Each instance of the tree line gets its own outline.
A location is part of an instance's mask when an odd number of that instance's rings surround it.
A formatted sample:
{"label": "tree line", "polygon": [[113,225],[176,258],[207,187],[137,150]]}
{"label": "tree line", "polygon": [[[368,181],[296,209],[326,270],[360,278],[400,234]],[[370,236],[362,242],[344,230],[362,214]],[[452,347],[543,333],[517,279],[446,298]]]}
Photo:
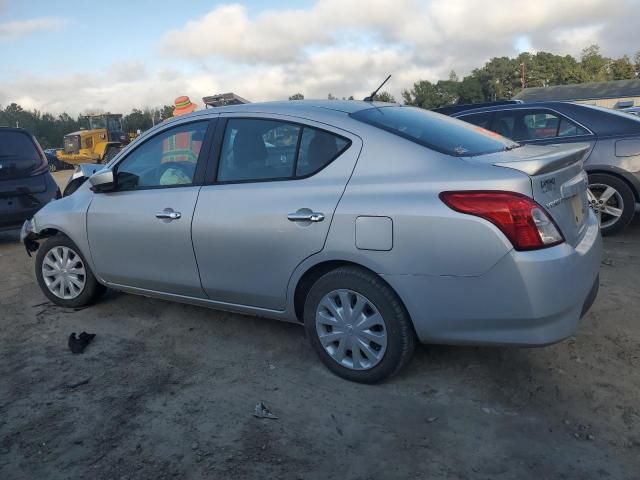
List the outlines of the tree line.
{"label": "tree line", "polygon": [[[546,52],[522,53],[515,57],[495,57],[460,80],[455,72],[451,71],[448,79],[435,81],[419,80],[410,88],[402,92],[402,103],[428,109],[456,103],[473,103],[513,98],[523,87],[541,87],[613,80],[640,79],[640,51],[631,59],[627,55],[617,58],[610,58],[602,55],[597,44],[584,49],[578,60],[570,55],[561,56]],[[61,147],[64,134],[89,127],[83,114],[75,118],[65,113],[56,116],[36,110],[25,110],[19,105],[12,103],[4,108],[0,107],[0,126],[18,126],[31,130],[44,148]],[[123,125],[126,132],[144,131],[163,120],[172,116],[173,106],[165,105],[159,108],[134,109],[123,117]],[[382,91],[373,98],[377,101],[397,102],[389,92]],[[288,100],[300,100],[305,98],[302,93],[295,93]],[[329,92],[327,99],[332,100],[339,99]],[[353,95],[341,99],[352,100]]]}
{"label": "tree line", "polygon": [[[86,116],[105,112],[97,111],[88,111],[74,118],[65,112],[56,116],[49,113],[43,113],[38,110],[26,110],[16,103],[12,103],[4,108],[0,108],[0,126],[25,128],[34,134],[43,148],[62,148],[64,134],[90,128]],[[173,106],[165,105],[160,108],[133,109],[129,114],[123,116],[123,128],[125,132],[145,131],[154,125],[172,116],[173,112]]]}

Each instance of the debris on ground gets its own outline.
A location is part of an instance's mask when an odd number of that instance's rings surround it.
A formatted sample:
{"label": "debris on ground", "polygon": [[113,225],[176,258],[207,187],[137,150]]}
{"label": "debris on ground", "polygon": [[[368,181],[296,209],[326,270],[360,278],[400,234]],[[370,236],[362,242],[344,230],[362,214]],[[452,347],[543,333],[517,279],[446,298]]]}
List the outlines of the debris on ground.
{"label": "debris on ground", "polygon": [[75,331],[69,336],[68,345],[72,353],[77,354],[83,353],[88,344],[95,338],[96,334],[90,334],[83,331],[77,338]]}
{"label": "debris on ground", "polygon": [[65,385],[65,388],[70,389],[74,389],[81,386],[85,385],[89,383],[91,379],[91,377],[73,384],[69,384]]}
{"label": "debris on ground", "polygon": [[261,400],[256,406],[253,415],[258,418],[278,419],[278,417],[271,413],[271,412]]}

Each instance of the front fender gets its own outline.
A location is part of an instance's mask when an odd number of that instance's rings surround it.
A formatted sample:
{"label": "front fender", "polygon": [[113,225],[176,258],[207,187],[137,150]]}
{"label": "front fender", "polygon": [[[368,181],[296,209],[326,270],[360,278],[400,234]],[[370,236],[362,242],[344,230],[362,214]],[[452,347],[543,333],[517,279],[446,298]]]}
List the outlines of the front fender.
{"label": "front fender", "polygon": [[86,215],[94,194],[86,182],[72,195],[50,202],[41,209],[30,219],[24,223],[21,232],[21,239],[29,255],[38,249],[39,245],[38,240],[58,234],[62,234],[70,238],[76,245],[93,270],[95,271],[90,253],[86,225]]}

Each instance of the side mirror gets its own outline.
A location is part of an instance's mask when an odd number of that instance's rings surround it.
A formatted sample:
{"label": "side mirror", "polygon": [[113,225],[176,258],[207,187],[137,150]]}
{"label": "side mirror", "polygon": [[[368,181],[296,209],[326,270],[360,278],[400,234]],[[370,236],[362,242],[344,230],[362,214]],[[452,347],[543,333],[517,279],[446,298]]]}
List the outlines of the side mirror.
{"label": "side mirror", "polygon": [[102,192],[106,192],[114,189],[116,185],[114,174],[112,170],[104,169],[95,173],[89,177],[89,181],[92,186],[91,190],[97,193]]}

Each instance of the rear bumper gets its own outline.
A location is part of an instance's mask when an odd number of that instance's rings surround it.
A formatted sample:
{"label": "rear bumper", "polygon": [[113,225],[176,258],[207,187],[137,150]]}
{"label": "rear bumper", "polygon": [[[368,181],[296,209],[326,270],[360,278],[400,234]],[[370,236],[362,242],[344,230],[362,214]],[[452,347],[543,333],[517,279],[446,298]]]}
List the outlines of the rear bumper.
{"label": "rear bumper", "polygon": [[16,228],[20,228],[25,220],[32,217],[38,210],[51,201],[58,197],[58,187],[51,175],[46,173],[43,180],[44,186],[40,191],[34,191],[26,187],[19,191],[8,192],[0,194],[0,230],[6,230]]}
{"label": "rear bumper", "polygon": [[391,275],[383,276],[399,294],[408,310],[419,338],[423,343],[540,346],[557,342],[576,332],[579,320],[590,308],[598,292],[598,276],[602,252],[602,244],[597,223],[593,215],[589,215],[587,231],[577,248],[564,244],[547,249],[530,252],[512,251],[504,257],[485,275],[473,277],[449,276]]}

